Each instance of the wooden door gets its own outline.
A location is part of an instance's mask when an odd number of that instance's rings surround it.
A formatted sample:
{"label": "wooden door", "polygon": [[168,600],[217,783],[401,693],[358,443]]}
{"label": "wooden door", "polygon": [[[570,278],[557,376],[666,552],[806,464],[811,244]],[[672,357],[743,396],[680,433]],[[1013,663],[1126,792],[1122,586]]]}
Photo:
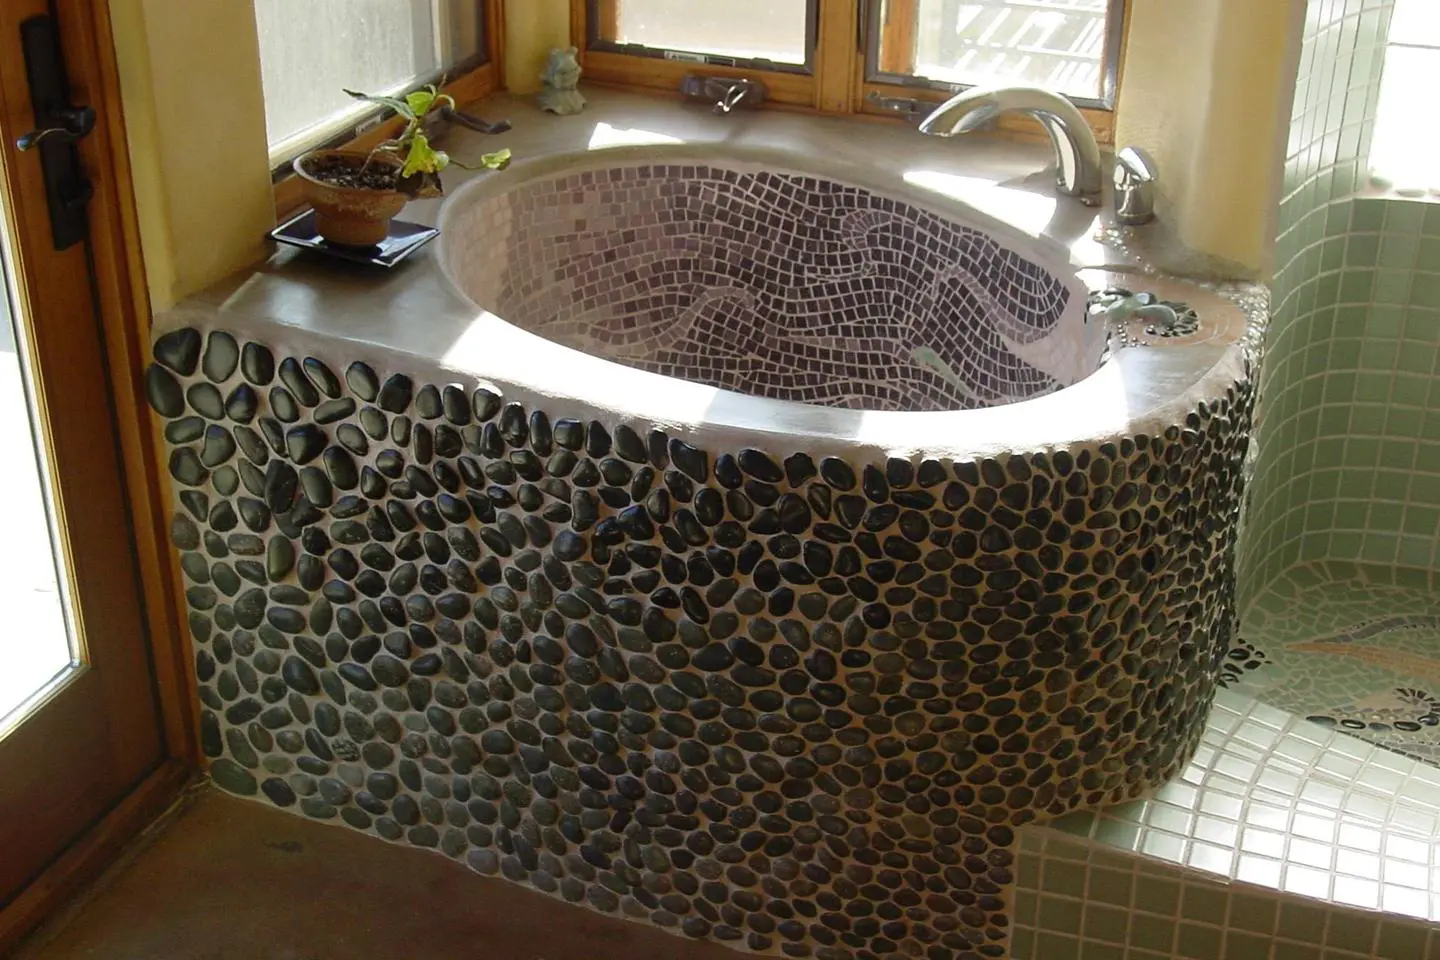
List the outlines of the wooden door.
{"label": "wooden door", "polygon": [[[162,723],[150,626],[165,619],[164,592],[152,590],[155,518],[134,506],[146,499],[143,438],[132,399],[135,359],[124,352],[137,335],[107,328],[105,304],[114,306],[123,248],[121,205],[129,201],[116,148],[118,101],[105,84],[109,37],[90,0],[5,0],[0,5],[0,218],[5,306],[0,312],[0,549],[0,567],[0,952],[64,887],[57,864],[73,879],[77,846],[177,752]],[[36,80],[55,82],[46,39],[63,51],[62,88],[69,107],[95,107],[93,125],[78,111],[60,128],[36,92]],[[16,142],[47,124],[60,131],[22,149]]]}

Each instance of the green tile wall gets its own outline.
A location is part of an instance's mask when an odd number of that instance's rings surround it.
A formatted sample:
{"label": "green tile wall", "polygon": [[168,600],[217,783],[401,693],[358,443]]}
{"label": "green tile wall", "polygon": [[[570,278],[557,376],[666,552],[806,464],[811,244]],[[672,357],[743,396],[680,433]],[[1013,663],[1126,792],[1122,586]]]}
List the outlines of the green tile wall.
{"label": "green tile wall", "polygon": [[1440,204],[1354,197],[1365,182],[1365,162],[1393,0],[1311,0],[1308,8],[1277,227],[1276,274],[1272,286],[1275,314],[1267,344],[1249,515],[1240,559],[1242,604],[1294,564],[1334,559],[1433,569],[1440,568],[1437,534],[1440,530]]}

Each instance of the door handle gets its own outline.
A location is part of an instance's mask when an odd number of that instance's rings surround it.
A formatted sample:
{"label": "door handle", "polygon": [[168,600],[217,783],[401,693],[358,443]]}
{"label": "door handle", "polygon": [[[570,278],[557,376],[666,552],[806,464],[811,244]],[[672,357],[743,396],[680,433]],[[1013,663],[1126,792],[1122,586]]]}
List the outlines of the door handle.
{"label": "door handle", "polygon": [[20,34],[30,92],[35,129],[17,139],[16,148],[37,154],[42,167],[54,249],[63,250],[83,241],[88,233],[87,205],[95,190],[84,172],[76,143],[94,130],[98,117],[91,106],[75,106],[70,101],[69,86],[56,19],[49,15],[37,15],[20,22]]}
{"label": "door handle", "polygon": [[16,145],[19,150],[27,151],[46,138],[52,137],[65,142],[74,142],[82,139],[94,130],[97,119],[96,111],[87,105],[79,107],[63,107],[51,112],[50,121],[59,125],[31,131],[18,139]]}

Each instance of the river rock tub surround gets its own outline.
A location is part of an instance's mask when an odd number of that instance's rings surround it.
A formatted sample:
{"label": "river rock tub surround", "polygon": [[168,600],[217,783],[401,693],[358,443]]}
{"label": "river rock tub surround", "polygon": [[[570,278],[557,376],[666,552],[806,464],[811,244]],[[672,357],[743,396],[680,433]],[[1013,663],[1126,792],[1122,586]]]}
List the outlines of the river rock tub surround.
{"label": "river rock tub surround", "polygon": [[1135,796],[1177,774],[1197,744],[1232,629],[1234,534],[1253,396],[1246,363],[1162,431],[976,459],[825,455],[779,439],[710,448],[685,428],[535,398],[525,390],[332,338],[286,329],[284,350],[225,330],[220,313],[158,336],[146,390],[163,423],[177,505],[170,531],[186,580],[205,749],[215,781],[226,790],[443,854],[574,903],[777,956],[1005,958],[1018,826]]}
{"label": "river rock tub surround", "polygon": [[603,166],[531,178],[520,184],[474,180],[444,214],[444,266],[459,288],[505,320],[565,346],[642,369],[757,396],[861,409],[918,411],[972,409],[1053,393],[1095,371],[1105,344],[1104,330],[1084,323],[1086,291],[1067,267],[1035,252],[1021,253],[982,230],[909,203],[839,181],[747,165],[599,160]]}

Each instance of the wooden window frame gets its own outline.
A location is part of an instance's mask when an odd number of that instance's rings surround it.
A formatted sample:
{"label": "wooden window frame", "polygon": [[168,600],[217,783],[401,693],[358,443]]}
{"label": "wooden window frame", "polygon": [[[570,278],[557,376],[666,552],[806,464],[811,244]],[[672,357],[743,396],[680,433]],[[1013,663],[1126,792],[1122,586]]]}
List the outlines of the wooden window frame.
{"label": "wooden window frame", "polygon": [[[504,73],[503,55],[504,45],[504,0],[487,0],[484,4],[484,61],[463,73],[442,83],[439,89],[462,105],[484,98],[502,88]],[[348,130],[314,146],[332,148],[343,147],[359,151],[368,150],[399,133],[404,128],[404,121],[392,111],[378,109],[374,112],[358,119]],[[293,160],[287,160],[273,170],[276,222],[281,223],[305,207],[303,183],[293,172]]]}
{"label": "wooden window frame", "polygon": [[[587,81],[598,85],[675,93],[685,75],[693,73],[724,77],[752,77],[766,83],[769,104],[800,109],[816,107],[824,24],[832,0],[808,0],[807,62],[802,66],[698,54],[681,58],[667,58],[661,50],[638,47],[631,49],[599,39],[616,31],[618,0],[571,0],[572,43],[576,44]],[[851,0],[841,0],[839,6],[852,6]]]}
{"label": "wooden window frame", "polygon": [[[752,76],[765,82],[771,91],[766,107],[852,116],[876,120],[905,121],[875,99],[914,100],[918,106],[943,102],[964,86],[904,76],[908,65],[892,57],[870,69],[871,51],[904,50],[913,48],[914,17],[895,16],[880,24],[882,0],[818,0],[809,73],[719,63],[669,59],[620,51],[614,45],[593,47],[591,38],[604,33],[605,22],[592,23],[594,15],[613,17],[617,0],[571,0],[571,40],[577,45],[587,81],[601,86],[675,94],[685,73],[731,77]],[[1114,143],[1115,105],[1123,75],[1125,40],[1128,32],[1130,4],[1127,0],[1110,0],[1112,21],[1108,28],[1105,97],[1100,101],[1075,101],[1102,144]],[[998,131],[1015,139],[1043,139],[1045,135],[1029,118],[1006,115],[997,122]],[[913,7],[917,0],[891,0],[898,8]]]}

